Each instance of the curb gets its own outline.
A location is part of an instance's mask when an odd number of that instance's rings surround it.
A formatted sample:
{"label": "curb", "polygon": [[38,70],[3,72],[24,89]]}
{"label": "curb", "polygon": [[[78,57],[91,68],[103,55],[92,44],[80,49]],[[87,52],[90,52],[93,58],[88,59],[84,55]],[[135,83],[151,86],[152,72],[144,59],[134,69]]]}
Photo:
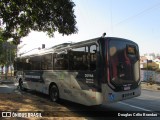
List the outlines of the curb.
{"label": "curb", "polygon": [[158,90],[154,89],[142,88],[140,89],[144,90],[153,91],[159,92],[160,90],[156,89]]}
{"label": "curb", "polygon": [[0,84],[14,84],[14,81],[10,81],[0,80]]}

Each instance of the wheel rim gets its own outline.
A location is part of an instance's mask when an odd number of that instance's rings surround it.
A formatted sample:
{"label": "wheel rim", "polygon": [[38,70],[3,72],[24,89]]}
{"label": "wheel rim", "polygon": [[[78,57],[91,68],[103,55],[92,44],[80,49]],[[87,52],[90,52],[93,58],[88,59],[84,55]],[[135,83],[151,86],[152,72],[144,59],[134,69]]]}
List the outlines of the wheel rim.
{"label": "wheel rim", "polygon": [[19,84],[21,90],[23,90],[23,82],[21,80]]}
{"label": "wheel rim", "polygon": [[52,101],[56,102],[58,99],[58,90],[56,86],[53,86],[52,85],[50,94]]}

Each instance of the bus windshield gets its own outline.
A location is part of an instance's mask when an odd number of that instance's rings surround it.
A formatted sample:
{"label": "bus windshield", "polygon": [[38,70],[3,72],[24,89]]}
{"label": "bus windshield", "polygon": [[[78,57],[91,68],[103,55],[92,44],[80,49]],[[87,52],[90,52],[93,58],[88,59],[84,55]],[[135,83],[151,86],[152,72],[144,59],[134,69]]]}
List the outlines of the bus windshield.
{"label": "bus windshield", "polygon": [[138,83],[140,78],[139,77],[139,55],[138,48],[137,44],[128,40],[125,40],[117,38],[111,38],[111,40],[109,42],[109,59],[110,65],[109,69],[110,73],[110,79],[111,83],[116,84],[114,85],[134,84]]}

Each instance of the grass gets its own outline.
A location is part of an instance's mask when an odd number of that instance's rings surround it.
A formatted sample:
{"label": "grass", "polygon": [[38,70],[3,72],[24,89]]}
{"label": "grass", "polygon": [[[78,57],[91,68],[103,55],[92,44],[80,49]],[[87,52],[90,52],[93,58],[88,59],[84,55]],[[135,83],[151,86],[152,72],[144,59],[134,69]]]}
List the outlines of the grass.
{"label": "grass", "polygon": [[[0,111],[7,111],[12,112],[10,111],[19,112],[35,112],[40,111],[38,112],[49,111],[53,116],[55,111],[56,111],[56,115],[52,117],[47,117],[47,116],[40,118],[23,118],[23,120],[30,120],[34,119],[47,120],[67,120],[84,120],[84,118],[80,117],[75,113],[71,112],[69,112],[71,114],[68,114],[64,116],[66,110],[67,111],[71,111],[69,109],[59,104],[50,101],[47,95],[43,95],[42,97],[32,94],[28,93],[22,93],[18,92],[16,93],[4,94],[0,94]],[[17,118],[13,118],[12,120],[17,120]],[[7,117],[6,120],[8,119]],[[66,112],[67,114],[68,112]],[[65,117],[62,117],[63,116]],[[74,117],[71,117],[72,116]]]}

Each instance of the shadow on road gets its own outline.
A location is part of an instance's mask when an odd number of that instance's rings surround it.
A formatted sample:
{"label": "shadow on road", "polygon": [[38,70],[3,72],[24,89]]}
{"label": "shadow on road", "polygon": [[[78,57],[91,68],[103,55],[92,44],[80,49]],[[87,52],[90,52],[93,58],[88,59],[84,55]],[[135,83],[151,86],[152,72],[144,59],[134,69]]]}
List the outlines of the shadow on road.
{"label": "shadow on road", "polygon": [[[60,99],[60,101],[56,103],[55,102],[51,102],[51,101],[48,95],[44,94],[34,91],[27,90],[27,92],[22,92],[22,94],[30,94],[36,96],[40,98],[42,98],[48,102],[49,102],[54,105],[54,104],[58,104],[58,106],[62,106],[68,109],[64,110],[66,111],[60,110],[58,111],[54,111],[54,115],[55,113],[56,112],[57,114],[61,114],[63,116],[67,116],[74,117],[74,115],[78,116],[79,117],[83,117],[81,116],[86,117],[110,117],[117,116],[118,111],[120,111],[120,110],[112,108],[111,108],[107,106],[104,107],[103,105],[93,106],[87,106],[72,102],[66,100]],[[76,113],[74,114],[71,113]],[[47,110],[46,112],[48,112]],[[52,114],[51,115],[52,117]]]}
{"label": "shadow on road", "polygon": [[[16,89],[15,93],[4,94],[0,94],[0,110],[8,111],[12,111],[16,112],[20,111],[33,112],[33,111],[38,112],[42,112],[42,116],[49,117],[85,117],[87,120],[92,119],[90,120],[101,119],[109,119],[115,117],[115,119],[124,119],[124,117],[118,117],[118,113],[121,112],[129,112],[132,108],[126,106],[126,109],[124,109],[125,106],[115,103],[107,105],[91,106],[86,106],[68,101],[66,100],[61,100],[57,103],[53,102],[52,103],[48,95],[40,93],[35,91],[27,90],[26,92],[17,90]],[[136,102],[137,102],[140,104],[144,103],[144,101],[142,98],[138,97],[138,98],[131,99],[126,101],[126,102],[138,105]],[[146,100],[146,102],[155,102],[151,100],[151,101]],[[127,119],[136,119],[136,117],[134,118],[130,118],[130,117]],[[156,118],[152,118],[154,119],[156,120]]]}

